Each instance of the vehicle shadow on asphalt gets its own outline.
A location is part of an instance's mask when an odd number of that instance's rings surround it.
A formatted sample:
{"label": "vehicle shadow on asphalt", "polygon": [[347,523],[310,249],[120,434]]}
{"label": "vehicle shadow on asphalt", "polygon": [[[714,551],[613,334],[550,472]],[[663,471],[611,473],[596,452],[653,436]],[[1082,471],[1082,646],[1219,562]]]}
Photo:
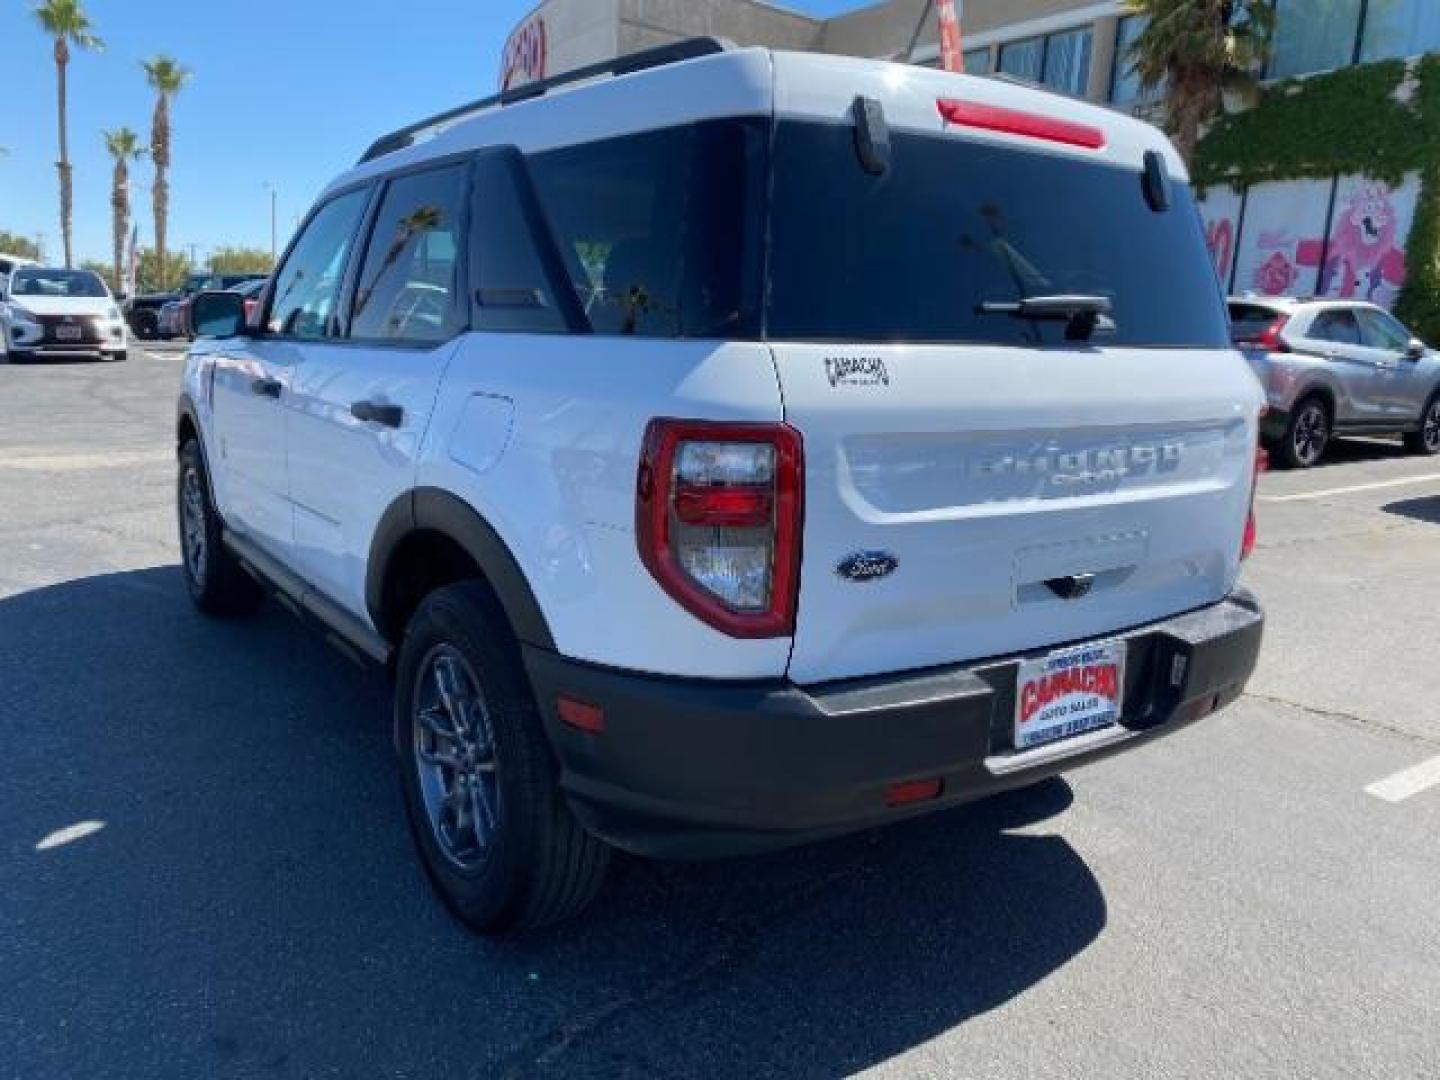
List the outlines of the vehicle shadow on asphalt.
{"label": "vehicle shadow on asphalt", "polygon": [[1395,459],[1403,459],[1411,456],[1399,440],[1379,437],[1341,437],[1334,438],[1326,449],[1322,460],[1309,468],[1311,472],[1337,466]]}
{"label": "vehicle shadow on asphalt", "polygon": [[1440,496],[1429,496],[1393,502],[1382,507],[1383,512],[1423,523],[1440,524]]}
{"label": "vehicle shadow on asphalt", "polygon": [[[233,624],[208,621],[192,612],[176,567],[82,579],[0,600],[0,714],[7,745],[0,801],[0,1032],[17,1075],[660,1076],[664,1075],[835,1076],[887,1061],[1021,994],[1081,953],[1104,929],[1107,908],[1095,877],[1065,840],[1036,827],[1069,807],[1071,788],[1059,780],[971,807],[792,852],[716,864],[659,864],[620,858],[600,900],[581,920],[537,934],[491,942],[466,933],[433,897],[411,852],[396,782],[383,677],[357,669],[280,611]],[[40,842],[82,821],[104,827],[57,847]]]}

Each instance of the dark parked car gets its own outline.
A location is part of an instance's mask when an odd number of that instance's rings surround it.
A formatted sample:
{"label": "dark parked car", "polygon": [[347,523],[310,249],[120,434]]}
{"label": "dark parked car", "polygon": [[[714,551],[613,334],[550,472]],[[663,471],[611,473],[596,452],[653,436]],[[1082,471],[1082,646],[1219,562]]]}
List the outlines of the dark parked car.
{"label": "dark parked car", "polygon": [[126,320],[137,337],[144,339],[169,339],[184,334],[185,320],[179,306],[201,290],[229,290],[256,280],[264,280],[267,275],[252,273],[220,274],[201,272],[189,275],[184,286],[176,292],[135,297],[124,306]]}

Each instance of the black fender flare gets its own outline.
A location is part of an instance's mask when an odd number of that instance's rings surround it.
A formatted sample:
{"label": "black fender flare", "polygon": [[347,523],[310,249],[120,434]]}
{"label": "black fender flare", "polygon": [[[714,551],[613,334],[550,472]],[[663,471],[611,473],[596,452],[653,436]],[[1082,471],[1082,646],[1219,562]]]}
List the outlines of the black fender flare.
{"label": "black fender flare", "polygon": [[[202,430],[199,420],[198,411],[188,393],[181,393],[177,402],[176,423],[177,449],[178,447],[180,427],[186,419],[194,429],[198,439]],[[201,438],[202,446],[203,453],[203,438]]]}
{"label": "black fender flare", "polygon": [[523,643],[550,651],[556,650],[553,635],[521,567],[507,545],[490,524],[466,502],[438,488],[417,488],[396,499],[384,513],[375,531],[367,567],[366,604],[373,625],[384,630],[383,609],[384,588],[391,558],[402,542],[417,530],[439,533],[460,546],[478,566],[497,597],[517,638]]}
{"label": "black fender flare", "polygon": [[178,397],[175,426],[175,449],[177,456],[182,448],[181,432],[187,420],[194,432],[205,474],[206,483],[209,487],[212,501],[214,501],[214,479],[209,462],[204,433],[199,417],[199,412],[189,394],[185,392]]}

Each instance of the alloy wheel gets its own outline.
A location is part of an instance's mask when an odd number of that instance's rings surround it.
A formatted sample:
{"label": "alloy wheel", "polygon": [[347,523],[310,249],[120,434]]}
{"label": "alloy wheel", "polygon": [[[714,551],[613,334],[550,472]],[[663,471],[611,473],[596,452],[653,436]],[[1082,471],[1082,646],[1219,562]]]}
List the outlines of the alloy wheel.
{"label": "alloy wheel", "polygon": [[208,565],[208,543],[206,534],[204,497],[199,474],[194,468],[186,469],[182,484],[182,501],[181,526],[185,563],[192,580],[198,584],[204,583]]}
{"label": "alloy wheel", "polygon": [[1328,440],[1328,419],[1323,408],[1313,403],[1306,406],[1297,419],[1293,436],[1293,443],[1296,459],[1306,466],[1314,465],[1322,456]]}
{"label": "alloy wheel", "polygon": [[452,646],[443,643],[433,648],[419,666],[412,701],[413,757],[431,835],[446,858],[463,871],[473,871],[484,865],[495,845],[500,825],[499,779],[493,727],[480,682],[463,656]]}
{"label": "alloy wheel", "polygon": [[1422,423],[1422,437],[1426,450],[1431,453],[1440,452],[1440,397],[1430,403]]}

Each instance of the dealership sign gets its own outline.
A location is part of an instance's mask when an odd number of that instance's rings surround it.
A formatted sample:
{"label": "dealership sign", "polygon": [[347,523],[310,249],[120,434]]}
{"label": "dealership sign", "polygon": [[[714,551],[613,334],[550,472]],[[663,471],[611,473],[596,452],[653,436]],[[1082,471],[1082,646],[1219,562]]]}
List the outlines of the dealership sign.
{"label": "dealership sign", "polygon": [[506,43],[502,55],[500,85],[501,91],[545,78],[547,69],[547,35],[545,23],[542,17],[537,15],[517,28]]}

